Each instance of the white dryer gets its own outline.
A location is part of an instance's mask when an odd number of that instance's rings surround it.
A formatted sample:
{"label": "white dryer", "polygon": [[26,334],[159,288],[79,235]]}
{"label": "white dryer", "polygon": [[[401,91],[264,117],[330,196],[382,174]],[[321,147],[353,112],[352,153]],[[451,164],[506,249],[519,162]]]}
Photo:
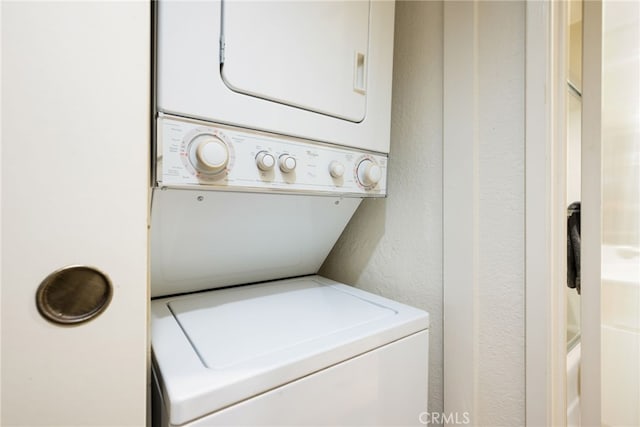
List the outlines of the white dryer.
{"label": "white dryer", "polygon": [[210,121],[387,153],[389,149],[394,12],[394,2],[386,0],[366,1],[228,1],[192,1],[160,0],[157,4],[157,106],[160,113]]}

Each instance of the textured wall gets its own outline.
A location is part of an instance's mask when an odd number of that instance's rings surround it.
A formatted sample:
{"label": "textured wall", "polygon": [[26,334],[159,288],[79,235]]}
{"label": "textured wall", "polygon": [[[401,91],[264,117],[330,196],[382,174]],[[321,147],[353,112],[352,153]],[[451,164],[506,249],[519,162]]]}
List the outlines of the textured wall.
{"label": "textured wall", "polygon": [[478,360],[477,368],[478,406],[477,425],[494,426],[524,426],[525,408],[524,273],[524,217],[525,207],[524,156],[525,20],[525,5],[524,1],[498,2],[480,2],[477,12],[478,27],[477,48],[478,61],[477,76],[478,92],[476,96],[478,118],[477,123],[478,162],[477,179],[478,214],[477,218],[478,246],[477,306]]}
{"label": "textured wall", "polygon": [[443,226],[444,338],[445,412],[469,411],[473,426],[519,426],[525,423],[525,339],[524,309],[525,273],[524,269],[525,177],[524,105],[525,80],[525,1],[484,1],[480,2],[447,2],[444,9],[443,182]]}
{"label": "textured wall", "polygon": [[470,410],[472,425],[501,426],[523,425],[525,420],[524,331],[524,167],[525,2],[521,1],[450,2],[429,2],[397,2],[391,149],[389,169],[389,197],[385,200],[368,200],[360,207],[323,266],[322,274],[430,311],[431,329],[429,409],[433,412]]}
{"label": "textured wall", "polygon": [[365,199],[322,267],[320,274],[358,287],[427,310],[431,315],[429,411],[442,412],[442,392],[442,164],[442,3],[434,1],[422,2],[399,2],[396,6],[391,147],[388,177],[388,199]]}

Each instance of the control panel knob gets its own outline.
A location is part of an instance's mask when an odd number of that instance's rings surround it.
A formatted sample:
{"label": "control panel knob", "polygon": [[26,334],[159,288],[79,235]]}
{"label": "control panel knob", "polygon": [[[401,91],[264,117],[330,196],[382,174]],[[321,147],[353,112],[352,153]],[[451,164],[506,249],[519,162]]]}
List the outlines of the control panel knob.
{"label": "control panel knob", "polygon": [[293,171],[296,167],[296,158],[288,154],[284,154],[279,157],[279,166],[281,171],[285,173],[288,173]]}
{"label": "control panel knob", "polygon": [[360,183],[365,187],[373,187],[379,182],[382,177],[382,171],[379,165],[370,159],[365,159],[360,162],[357,167],[357,178]]}
{"label": "control panel knob", "polygon": [[265,151],[262,151],[257,154],[256,159],[256,163],[258,168],[263,171],[267,171],[272,170],[275,164],[275,159],[273,155]]}
{"label": "control panel knob", "polygon": [[341,178],[343,175],[345,171],[345,167],[344,166],[341,162],[337,161],[332,161],[329,165],[329,171],[330,175],[334,178]]}
{"label": "control panel knob", "polygon": [[211,135],[205,135],[197,138],[195,146],[195,157],[194,167],[200,172],[208,174],[214,174],[224,171],[229,162],[229,152],[225,143],[219,139]]}

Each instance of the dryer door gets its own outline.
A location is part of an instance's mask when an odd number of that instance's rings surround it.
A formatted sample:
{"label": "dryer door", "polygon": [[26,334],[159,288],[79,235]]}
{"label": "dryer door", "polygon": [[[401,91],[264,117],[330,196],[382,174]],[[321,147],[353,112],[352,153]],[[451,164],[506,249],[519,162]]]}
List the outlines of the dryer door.
{"label": "dryer door", "polygon": [[368,1],[308,1],[302,2],[280,1],[259,2],[223,1],[221,47],[221,71],[225,84],[233,91],[355,122],[363,121],[366,114],[367,69],[370,5]]}

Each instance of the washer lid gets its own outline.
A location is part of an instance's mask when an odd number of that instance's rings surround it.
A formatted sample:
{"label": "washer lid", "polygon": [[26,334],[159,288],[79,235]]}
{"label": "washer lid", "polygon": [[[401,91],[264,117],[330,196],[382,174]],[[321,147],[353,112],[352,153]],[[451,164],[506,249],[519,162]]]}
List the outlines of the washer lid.
{"label": "washer lid", "polygon": [[338,288],[327,286],[308,280],[301,280],[291,283],[277,283],[266,286],[249,287],[243,286],[172,301],[168,305],[205,367],[212,369],[227,369],[259,359],[263,360],[274,353],[282,352],[284,358],[303,358],[318,341],[330,341],[332,335],[349,336],[354,329],[383,318],[396,316],[397,311],[354,296]]}
{"label": "washer lid", "polygon": [[179,425],[359,355],[427,328],[429,321],[426,312],[316,276],[211,291],[151,301],[151,326],[154,369],[161,385],[171,424]]}

